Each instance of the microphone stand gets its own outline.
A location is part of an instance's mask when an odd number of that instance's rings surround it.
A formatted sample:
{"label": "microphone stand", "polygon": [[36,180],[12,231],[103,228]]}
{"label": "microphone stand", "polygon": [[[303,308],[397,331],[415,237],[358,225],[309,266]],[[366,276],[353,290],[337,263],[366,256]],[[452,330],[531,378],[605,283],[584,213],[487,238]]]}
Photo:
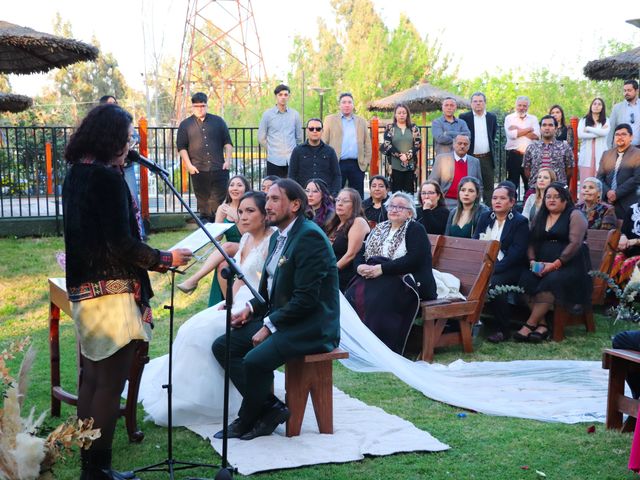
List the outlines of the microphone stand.
{"label": "microphone stand", "polygon": [[[232,285],[235,278],[243,280],[244,274],[239,267],[226,252],[220,244],[205,227],[203,223],[180,194],[172,183],[166,170],[159,166],[154,164],[157,168],[147,166],[147,168],[160,177],[173,194],[180,202],[220,253],[229,265],[220,272],[227,281],[225,306],[226,310],[226,325],[224,379],[222,461],[221,466],[215,465],[181,461],[173,458],[172,413],[172,369],[173,341],[175,268],[171,268],[171,295],[170,305],[165,305],[165,309],[170,311],[168,384],[163,386],[167,391],[168,406],[167,457],[164,461],[147,466],[134,469],[134,473],[149,471],[168,471],[170,479],[174,480],[174,471],[199,467],[220,468],[215,477],[216,480],[226,480],[232,478],[237,469],[229,465],[227,457],[228,449],[228,428],[230,379],[229,375],[231,318],[231,312],[233,301]],[[264,299],[248,281],[244,283],[258,302],[266,303]]]}

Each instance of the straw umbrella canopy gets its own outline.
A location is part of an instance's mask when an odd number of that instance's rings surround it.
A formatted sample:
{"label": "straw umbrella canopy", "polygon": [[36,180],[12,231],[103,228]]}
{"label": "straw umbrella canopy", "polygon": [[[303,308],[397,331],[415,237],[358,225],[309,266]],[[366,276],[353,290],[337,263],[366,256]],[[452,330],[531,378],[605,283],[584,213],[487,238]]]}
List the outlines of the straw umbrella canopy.
{"label": "straw umbrella canopy", "polygon": [[98,54],[98,49],[86,43],[40,32],[0,20],[0,73],[27,74],[49,71],[54,68],[60,68],[80,61],[95,60]]}
{"label": "straw umbrella canopy", "polygon": [[26,110],[32,106],[33,100],[29,97],[21,95],[0,93],[0,112],[10,112],[15,113],[20,112]]}
{"label": "straw umbrella canopy", "polygon": [[583,70],[585,76],[593,80],[605,80],[638,78],[640,69],[640,46],[631,50],[601,59],[588,62],[585,66]]}
{"label": "straw umbrella canopy", "polygon": [[381,99],[370,102],[368,105],[368,111],[393,111],[398,103],[405,103],[413,113],[423,112],[422,113],[440,110],[444,99],[448,97],[452,97],[456,100],[459,107],[470,108],[470,104],[466,99],[436,87],[427,83],[422,83],[414,87],[402,91]]}

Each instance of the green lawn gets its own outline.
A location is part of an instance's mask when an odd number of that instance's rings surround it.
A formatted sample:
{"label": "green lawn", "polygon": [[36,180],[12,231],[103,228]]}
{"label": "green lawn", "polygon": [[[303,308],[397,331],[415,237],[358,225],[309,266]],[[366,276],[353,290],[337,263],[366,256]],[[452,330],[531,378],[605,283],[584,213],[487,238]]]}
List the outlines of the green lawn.
{"label": "green lawn", "polygon": [[[597,424],[595,434],[586,433],[590,424],[566,425],[488,416],[470,413],[464,419],[457,416],[460,410],[428,399],[389,374],[357,374],[337,365],[334,376],[336,386],[354,397],[410,421],[452,447],[449,451],[431,454],[425,453],[400,454],[344,464],[325,465],[253,475],[260,479],[458,479],[542,479],[536,470],[543,472],[548,479],[631,479],[637,477],[626,469],[632,435],[604,430],[603,424]],[[49,377],[47,333],[48,303],[47,278],[63,275],[54,258],[55,252],[63,249],[62,238],[40,238],[36,239],[0,239],[0,347],[15,339],[30,335],[39,352],[32,374],[27,406],[35,405],[38,412],[49,408]],[[600,360],[601,350],[609,345],[611,335],[629,325],[611,325],[607,317],[597,316],[597,334],[588,335],[578,327],[570,328],[565,342],[534,345],[509,343],[497,346],[481,341],[473,354],[464,355],[458,347],[436,353],[436,361],[446,363],[461,357],[466,360],[563,359]],[[164,460],[166,451],[166,429],[142,421],[145,440],[140,444],[128,444],[123,424],[118,427],[114,450],[114,465],[124,469]],[[150,355],[155,356],[167,352],[167,324],[168,312],[162,308],[168,298],[168,275],[151,274],[156,296],[153,302],[156,327]],[[178,459],[218,463],[219,458],[205,440],[183,428],[176,428],[174,438],[174,456]],[[63,385],[73,391],[75,366],[73,325],[64,314],[61,329]],[[204,285],[196,294],[176,296],[176,318],[179,323],[207,305],[208,289]],[[77,479],[79,468],[77,455],[55,468],[56,479]],[[149,243],[159,248],[168,247],[184,236],[185,231],[153,234]],[[178,474],[177,479],[193,476],[213,479],[214,471],[200,469]],[[144,479],[169,478],[165,473],[144,475]],[[60,420],[48,418],[45,425],[52,429]],[[63,405],[63,416],[73,414],[73,408]],[[139,418],[144,419],[144,411],[139,408]]]}

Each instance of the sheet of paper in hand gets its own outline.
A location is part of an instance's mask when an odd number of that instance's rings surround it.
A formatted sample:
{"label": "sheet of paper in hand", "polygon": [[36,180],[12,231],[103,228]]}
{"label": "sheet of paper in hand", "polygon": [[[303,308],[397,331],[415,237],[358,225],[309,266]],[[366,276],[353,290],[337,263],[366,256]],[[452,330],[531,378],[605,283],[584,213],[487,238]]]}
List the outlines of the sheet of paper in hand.
{"label": "sheet of paper in hand", "polygon": [[[201,228],[195,231],[171,247],[170,250],[178,248],[189,248],[193,253],[193,261],[179,269],[178,272],[184,272],[195,263],[207,257],[210,252],[215,248],[211,243],[209,238]],[[205,228],[214,238],[218,239],[230,228],[235,225],[232,223],[206,223]],[[205,248],[208,244],[210,248]]]}

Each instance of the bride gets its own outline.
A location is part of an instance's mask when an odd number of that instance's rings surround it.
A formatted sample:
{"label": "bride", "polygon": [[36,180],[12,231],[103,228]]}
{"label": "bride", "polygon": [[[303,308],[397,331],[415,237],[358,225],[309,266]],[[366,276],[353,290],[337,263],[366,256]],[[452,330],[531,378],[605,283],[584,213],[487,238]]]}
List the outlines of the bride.
{"label": "bride", "polygon": [[[225,332],[226,313],[221,302],[198,313],[185,322],[178,331],[173,347],[174,352],[172,377],[173,383],[173,426],[180,426],[221,422],[223,399],[223,370],[213,356],[211,349],[212,342]],[[266,197],[264,193],[251,191],[244,194],[238,206],[239,227],[243,234],[234,260],[239,263],[247,281],[257,289],[263,265],[266,258],[272,229],[266,226]],[[162,386],[167,383],[169,359],[167,355],[154,359],[145,367],[140,386],[139,398],[151,420],[160,425],[167,426],[167,395]],[[234,284],[234,305],[243,308],[252,295],[244,283],[238,280]],[[236,388],[231,384],[229,410],[231,419],[235,416],[242,399]]]}

